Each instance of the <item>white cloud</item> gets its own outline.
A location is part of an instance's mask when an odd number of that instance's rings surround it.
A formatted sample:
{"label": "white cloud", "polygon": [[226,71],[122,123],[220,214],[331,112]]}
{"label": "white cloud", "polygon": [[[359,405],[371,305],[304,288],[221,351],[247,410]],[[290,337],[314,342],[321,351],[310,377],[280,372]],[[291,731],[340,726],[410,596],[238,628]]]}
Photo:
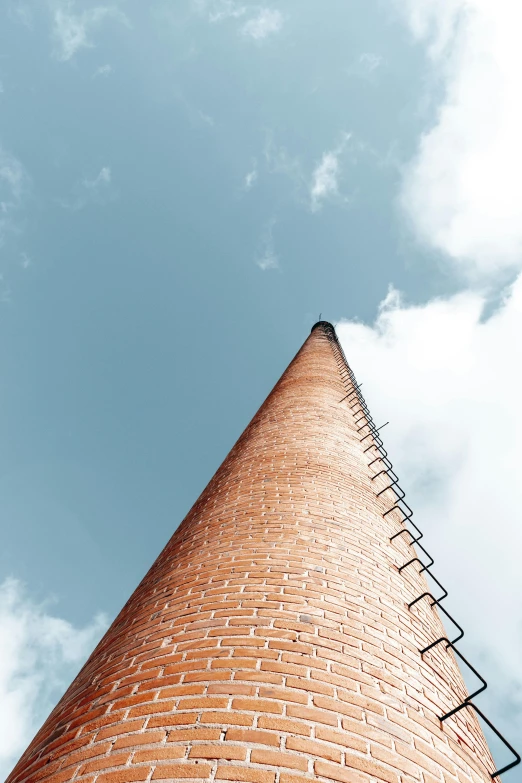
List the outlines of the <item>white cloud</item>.
{"label": "white cloud", "polygon": [[5,304],[10,304],[12,300],[11,298],[12,292],[8,283],[4,279],[3,275],[0,275],[0,303]]}
{"label": "white cloud", "polygon": [[[491,684],[478,702],[514,744],[522,732],[522,676],[519,657],[522,644],[522,570],[519,565],[522,533],[519,523],[522,487],[518,474],[518,448],[522,440],[522,413],[518,402],[522,394],[522,274],[488,318],[485,314],[492,308],[485,295],[474,289],[418,306],[407,306],[393,289],[382,304],[374,326],[345,322],[337,328],[346,353],[360,381],[377,424],[389,420],[385,441],[418,525],[426,532],[425,544],[435,559],[434,572],[450,592],[445,605],[467,631],[459,647]],[[400,202],[413,230],[422,242],[445,255],[451,268],[498,291],[508,271],[522,267],[522,105],[519,98],[518,75],[522,70],[522,52],[517,41],[521,11],[506,0],[395,0],[416,39],[425,41],[437,91],[443,85],[443,96],[432,126],[421,136],[416,156],[404,170]]]}
{"label": "white cloud", "polygon": [[312,210],[317,211],[320,207],[322,201],[328,196],[338,193],[339,162],[338,155],[331,151],[324,153],[322,158],[313,173],[311,188],[310,192],[311,198]]}
{"label": "white cloud", "polygon": [[0,147],[0,185],[2,186],[0,208],[5,211],[6,200],[15,201],[19,201],[26,179],[26,175],[23,166],[16,157]]}
{"label": "white cloud", "polygon": [[278,146],[275,141],[273,132],[269,131],[266,134],[263,154],[266,165],[269,172],[275,174],[281,174],[286,176],[293,181],[296,187],[300,189],[304,186],[306,181],[302,169],[302,165],[300,159],[296,156],[291,156],[285,147]]}
{"label": "white cloud", "polygon": [[258,259],[256,263],[260,268],[263,272],[270,269],[275,269],[279,268],[279,261],[277,256],[273,251],[265,253],[262,258]]}
{"label": "white cloud", "polygon": [[97,190],[103,188],[111,183],[112,176],[110,167],[104,166],[100,171],[96,178],[92,180],[86,179],[83,180],[83,186],[90,190]]}
{"label": "white cloud", "polygon": [[269,36],[278,32],[282,29],[284,18],[281,12],[275,9],[262,8],[255,17],[248,20],[243,26],[241,31],[243,35],[250,37],[258,41],[262,40]]}
{"label": "white cloud", "polygon": [[467,274],[474,278],[488,276],[506,269],[519,269],[522,265],[522,108],[519,76],[522,71],[522,50],[519,33],[522,22],[522,8],[511,0],[397,0],[414,35],[427,43],[435,75],[443,81],[445,93],[433,126],[421,138],[417,154],[406,172],[401,199],[403,207],[421,241],[446,254]]}
{"label": "white cloud", "polygon": [[112,175],[110,167],[104,165],[94,179],[85,178],[76,184],[73,189],[71,198],[61,199],[59,202],[63,207],[75,211],[81,209],[87,205],[92,203],[105,204],[114,199],[116,195],[112,186]]}
{"label": "white cloud", "polygon": [[[240,28],[241,35],[260,41],[267,37],[280,31],[284,22],[283,14],[278,10],[258,6],[255,15],[248,19]],[[233,0],[192,0],[192,5],[197,13],[211,23],[219,23],[227,20],[243,18],[252,8],[238,3]]]}
{"label": "white cloud", "polygon": [[200,15],[205,17],[209,22],[214,23],[222,22],[227,19],[233,19],[242,17],[246,13],[247,9],[245,6],[239,5],[232,0],[193,0],[192,4],[195,9]]}
{"label": "white cloud", "polygon": [[363,52],[357,59],[347,70],[348,75],[360,77],[369,79],[374,77],[375,72],[383,65],[383,57],[377,53],[369,52]]}
{"label": "white cloud", "polygon": [[[284,147],[277,144],[273,132],[267,131],[261,161],[261,169],[270,174],[283,177],[291,187],[290,198],[302,208],[316,212],[320,210],[324,202],[331,201],[341,205],[347,205],[353,198],[353,192],[348,194],[341,192],[340,183],[345,168],[355,166],[364,155],[376,156],[371,147],[353,138],[351,133],[343,132],[339,134],[340,142],[333,148],[325,151],[312,167],[299,156],[293,155]],[[252,167],[257,170],[257,166]]]}
{"label": "white cloud", "polygon": [[253,167],[246,175],[244,179],[243,188],[247,191],[251,189],[255,184],[258,178],[257,162],[254,160]]}
{"label": "white cloud", "polygon": [[22,2],[22,0],[20,0],[14,4],[11,2],[8,7],[8,14],[10,18],[15,20],[22,24],[26,27],[30,29],[33,27],[33,11],[28,4]]}
{"label": "white cloud", "polygon": [[262,271],[279,269],[279,259],[275,251],[273,233],[276,220],[272,219],[265,225],[259,246],[259,251],[257,255],[256,263]]}
{"label": "white cloud", "polygon": [[105,64],[102,66],[98,67],[95,71],[93,75],[93,79],[94,78],[101,76],[105,77],[112,73],[113,69],[111,65],[109,64]]}
{"label": "white cloud", "polygon": [[14,214],[21,205],[23,197],[29,186],[29,178],[21,162],[12,154],[3,148],[0,143],[0,246],[3,242],[7,231],[17,231]]}
{"label": "white cloud", "polygon": [[213,117],[200,110],[199,109],[198,114],[199,118],[203,124],[204,124],[210,127],[215,127],[216,123]]}
{"label": "white cloud", "polygon": [[360,55],[358,62],[362,69],[367,72],[370,73],[374,71],[382,64],[383,60],[382,56],[378,54],[370,52],[365,52]]}
{"label": "white cloud", "polygon": [[57,47],[54,53],[59,60],[68,61],[82,48],[92,48],[94,45],[90,39],[91,32],[107,18],[112,18],[127,23],[127,18],[121,11],[113,6],[99,6],[75,13],[76,3],[72,0],[63,0],[54,6],[53,15],[53,34]]}
{"label": "white cloud", "polygon": [[[522,440],[522,341],[522,276],[515,284],[492,317],[484,319],[485,299],[478,293],[466,292],[418,306],[406,306],[393,290],[388,295],[373,326],[342,322],[337,331],[378,426],[389,420],[384,442],[415,514],[415,522],[425,533],[424,545],[435,558],[434,573],[450,591],[444,605],[464,628],[466,635],[459,647],[491,684],[480,702],[514,743],[522,727],[522,673],[519,660],[522,647],[522,572],[519,555],[522,550],[520,455]],[[509,697],[512,715],[508,720],[502,706]]]}
{"label": "white cloud", "polygon": [[321,160],[314,170],[310,187],[310,199],[312,211],[318,211],[321,207],[324,200],[330,198],[339,194],[340,161],[340,157],[344,150],[346,145],[350,138],[350,134],[344,134],[343,139],[339,145],[334,149],[324,153]]}
{"label": "white cloud", "polygon": [[0,586],[0,691],[0,778],[3,780],[38,728],[107,626],[106,618],[101,614],[84,628],[76,628],[67,621],[49,614],[45,607],[33,601],[19,582],[13,579],[6,579]]}

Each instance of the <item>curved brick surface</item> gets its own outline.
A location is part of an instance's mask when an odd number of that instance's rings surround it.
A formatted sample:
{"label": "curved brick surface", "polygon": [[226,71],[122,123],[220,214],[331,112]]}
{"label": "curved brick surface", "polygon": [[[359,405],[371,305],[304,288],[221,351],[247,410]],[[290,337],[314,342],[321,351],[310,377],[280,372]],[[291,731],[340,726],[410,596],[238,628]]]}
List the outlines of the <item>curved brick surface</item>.
{"label": "curved brick surface", "polygon": [[80,781],[107,783],[153,780],[226,780],[253,783],[304,783],[311,780],[368,783],[489,781],[494,766],[474,715],[464,709],[441,726],[438,716],[459,703],[466,690],[452,655],[440,645],[422,660],[418,650],[444,633],[439,619],[425,598],[410,613],[406,604],[427,588],[414,564],[400,574],[397,568],[413,556],[403,537],[388,541],[401,527],[395,512],[382,518],[392,502],[388,491],[376,499],[385,477],[372,481],[371,452],[365,452],[349,402],[340,402],[348,388],[343,360],[326,327],[317,327],[307,341],[15,768],[8,783]]}

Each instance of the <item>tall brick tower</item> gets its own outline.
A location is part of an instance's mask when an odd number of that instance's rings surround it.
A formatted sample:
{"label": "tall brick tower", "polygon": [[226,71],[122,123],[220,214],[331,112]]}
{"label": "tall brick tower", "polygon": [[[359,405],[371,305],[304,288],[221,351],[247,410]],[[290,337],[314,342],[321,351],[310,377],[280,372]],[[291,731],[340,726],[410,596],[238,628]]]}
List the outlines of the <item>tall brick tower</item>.
{"label": "tall brick tower", "polygon": [[396,501],[374,431],[331,324],[319,322],[275,387],[7,779],[11,783],[128,783],[132,781],[243,781],[247,783],[376,783],[476,783],[490,781],[495,767],[474,712],[464,708],[440,722],[468,696],[452,650],[441,642],[422,655],[420,651],[446,636],[409,538]]}

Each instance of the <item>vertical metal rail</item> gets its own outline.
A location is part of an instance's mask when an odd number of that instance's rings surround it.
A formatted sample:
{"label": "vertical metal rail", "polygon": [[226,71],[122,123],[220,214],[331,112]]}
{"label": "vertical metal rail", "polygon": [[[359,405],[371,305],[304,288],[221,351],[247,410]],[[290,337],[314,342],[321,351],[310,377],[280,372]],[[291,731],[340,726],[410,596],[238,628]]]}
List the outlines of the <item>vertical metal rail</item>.
{"label": "vertical metal rail", "polygon": [[[424,535],[412,520],[413,512],[404,500],[406,494],[399,485],[399,480],[393,469],[393,465],[389,459],[379,432],[388,422],[377,428],[365,400],[360,390],[363,385],[357,383],[355,376],[347,361],[333,326],[329,322],[319,321],[313,328],[322,327],[323,333],[330,343],[339,372],[347,393],[338,403],[347,402],[357,425],[364,421],[356,430],[361,443],[372,437],[374,442],[363,450],[365,454],[374,447],[379,455],[368,464],[369,469],[378,462],[383,467],[371,476],[372,481],[385,474],[391,482],[385,488],[375,494],[378,498],[390,489],[394,495],[393,506],[384,513],[383,517],[397,510],[402,516],[401,523],[404,527],[390,538],[390,543],[403,534],[410,535],[409,546],[417,545],[429,559],[430,563],[424,564],[417,555],[398,568],[399,573],[417,561],[421,566],[419,573],[426,572],[442,591],[443,595],[436,599],[431,592],[424,592],[407,605],[409,610],[424,598],[430,598],[430,606],[437,606],[459,631],[458,636],[452,641],[445,637],[441,637],[419,651],[421,656],[441,643],[445,643],[445,650],[451,648],[458,657],[477,677],[481,682],[481,687],[473,693],[467,696],[464,701],[440,718],[442,723],[465,707],[472,708],[510,751],[516,760],[491,773],[492,780],[521,763],[521,758],[519,754],[481,711],[471,700],[488,688],[486,681],[454,645],[464,637],[464,631],[454,619],[441,605],[441,601],[448,596],[448,592],[429,570],[435,561],[419,542]],[[410,524],[418,534],[416,539],[405,524]]]}

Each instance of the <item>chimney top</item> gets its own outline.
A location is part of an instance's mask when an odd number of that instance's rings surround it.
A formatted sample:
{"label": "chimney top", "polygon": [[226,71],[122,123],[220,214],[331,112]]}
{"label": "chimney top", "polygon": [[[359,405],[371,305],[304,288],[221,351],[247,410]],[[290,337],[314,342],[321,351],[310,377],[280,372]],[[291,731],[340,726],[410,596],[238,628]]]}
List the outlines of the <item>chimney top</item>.
{"label": "chimney top", "polygon": [[311,332],[312,332],[317,328],[321,327],[325,329],[327,331],[332,331],[335,335],[335,330],[333,325],[329,322],[324,320],[318,320],[312,327]]}

